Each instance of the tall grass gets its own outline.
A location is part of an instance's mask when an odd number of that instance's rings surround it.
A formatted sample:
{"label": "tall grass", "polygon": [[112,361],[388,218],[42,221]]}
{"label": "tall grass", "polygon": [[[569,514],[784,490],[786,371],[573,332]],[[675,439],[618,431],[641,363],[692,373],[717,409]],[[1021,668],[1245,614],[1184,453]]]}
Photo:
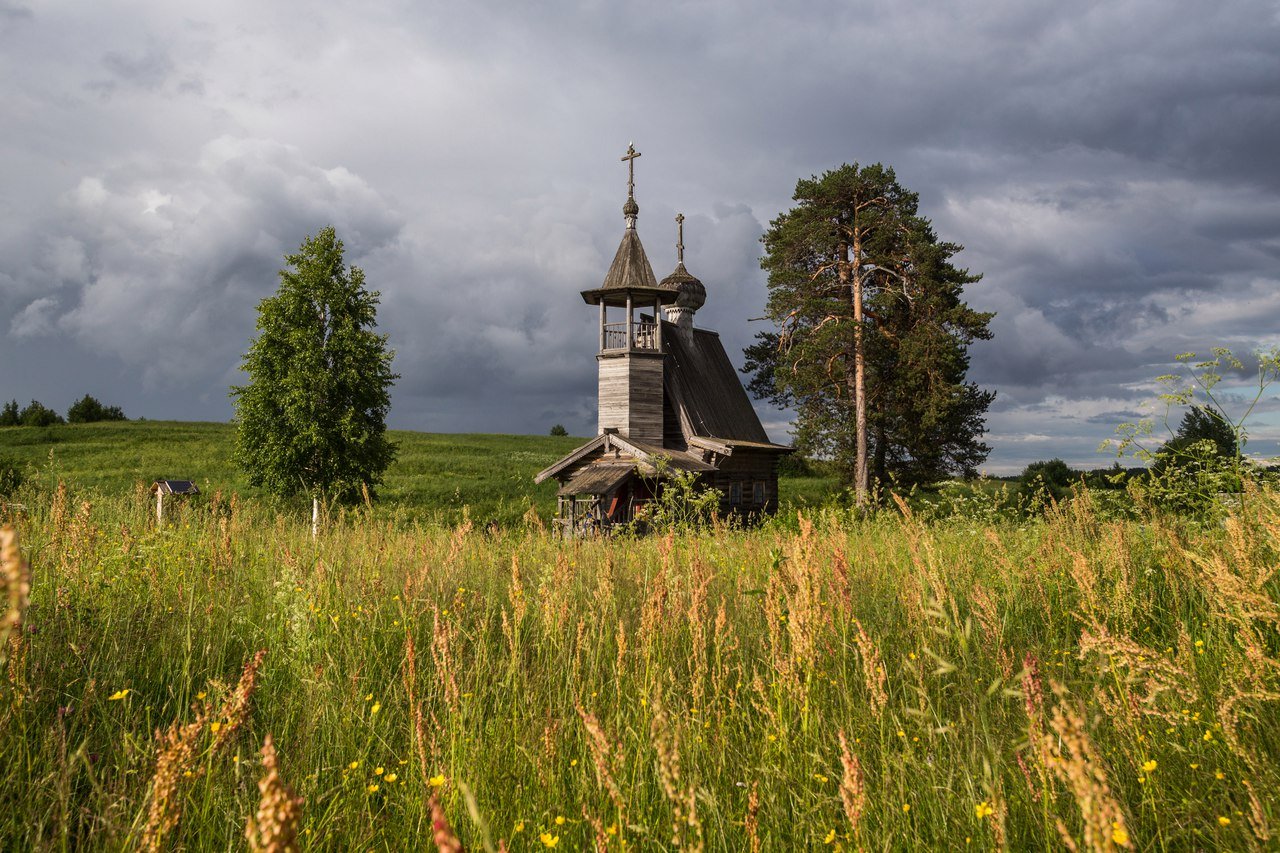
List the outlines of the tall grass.
{"label": "tall grass", "polygon": [[1271,844],[1280,776],[1280,622],[1275,573],[1280,545],[1280,493],[1258,493],[1221,527],[1104,522],[1085,496],[1023,526],[925,522],[904,513],[856,521],[832,511],[755,530],[561,543],[536,524],[497,532],[375,520],[357,512],[333,520],[314,543],[307,524],[235,498],[181,507],[158,529],[145,499],[86,499],[65,488],[29,494],[17,531],[31,568],[31,600],[1,683],[0,835],[8,848],[243,849],[248,820],[257,845],[268,823],[309,849],[456,849],[457,839],[472,849],[647,849],[768,850],[808,848],[1251,849]]}

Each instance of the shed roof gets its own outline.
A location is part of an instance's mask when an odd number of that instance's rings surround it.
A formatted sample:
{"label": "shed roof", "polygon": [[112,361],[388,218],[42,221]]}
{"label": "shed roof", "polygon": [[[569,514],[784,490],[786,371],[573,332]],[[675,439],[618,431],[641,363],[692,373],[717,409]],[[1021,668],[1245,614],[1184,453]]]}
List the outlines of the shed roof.
{"label": "shed roof", "polygon": [[199,494],[199,489],[193,481],[187,480],[169,480],[165,479],[155,481],[150,488],[153,493],[158,492],[165,494]]}

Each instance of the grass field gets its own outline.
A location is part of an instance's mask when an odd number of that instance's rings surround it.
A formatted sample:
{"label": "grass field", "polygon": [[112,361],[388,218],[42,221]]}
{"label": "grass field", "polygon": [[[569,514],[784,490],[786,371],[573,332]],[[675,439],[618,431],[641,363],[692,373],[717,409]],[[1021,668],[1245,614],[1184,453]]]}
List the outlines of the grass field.
{"label": "grass field", "polygon": [[[159,478],[194,480],[205,492],[253,494],[244,475],[231,462],[234,428],[228,424],[148,421],[0,429],[0,462],[8,459],[39,472],[33,475],[52,486],[61,478],[79,488],[103,495],[130,493],[138,482],[149,484]],[[532,476],[586,440],[570,437],[459,434],[455,435],[394,431],[390,435],[399,445],[399,458],[388,471],[380,493],[379,513],[437,516],[452,523],[460,522],[464,506],[479,524],[492,519],[504,524],[518,521],[532,505],[546,519],[555,511],[555,482],[533,485]],[[824,502],[835,485],[830,477],[783,478],[782,499],[802,506]]]}
{"label": "grass field", "polygon": [[[241,849],[250,816],[315,850],[405,850],[429,847],[432,798],[471,849],[762,849],[1050,849],[1251,849],[1268,848],[1279,817],[1273,792],[1280,783],[1280,644],[1275,567],[1280,548],[1280,495],[1255,493],[1226,525],[1104,523],[1082,498],[1033,523],[985,526],[967,520],[930,524],[886,514],[858,522],[834,511],[753,530],[563,543],[533,525],[498,531],[345,514],[312,542],[307,525],[251,499],[193,502],[157,530],[148,505],[127,495],[28,487],[15,520],[31,567],[31,603],[0,675],[1,838],[6,849]],[[13,549],[6,552],[7,577],[19,575]],[[276,758],[260,753],[270,734]]]}

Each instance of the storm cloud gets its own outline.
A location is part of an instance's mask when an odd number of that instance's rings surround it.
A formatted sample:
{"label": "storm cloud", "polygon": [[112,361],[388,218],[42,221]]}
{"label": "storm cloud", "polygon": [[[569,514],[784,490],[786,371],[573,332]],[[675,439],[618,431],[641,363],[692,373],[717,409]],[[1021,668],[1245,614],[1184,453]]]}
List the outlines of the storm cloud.
{"label": "storm cloud", "polygon": [[[971,378],[999,393],[989,417],[990,471],[1005,472],[1053,455],[1090,468],[1110,461],[1095,450],[1117,422],[1141,415],[1176,353],[1226,345],[1244,353],[1280,342],[1280,4],[1253,0],[1210,6],[1188,2],[897,4],[887,2],[642,4],[380,3],[26,3],[0,0],[0,158],[0,398],[38,399],[61,410],[86,392],[145,417],[224,420],[232,414],[226,394],[285,254],[330,222],[382,297],[380,323],[398,353],[391,425],[407,429],[542,433],[558,421],[579,435],[594,431],[594,315],[577,293],[600,283],[622,231],[626,143],[636,142],[640,233],[659,278],[674,266],[674,214],[686,214],[686,264],[709,288],[699,323],[719,330],[734,357],[764,325],[759,235],[788,204],[796,180],[851,161],[890,163],[944,238],[967,246],[957,260],[985,277],[967,291],[973,307],[996,312],[993,341],[974,345]],[[1268,400],[1249,448],[1276,453],[1280,414]],[[785,439],[787,414],[760,408],[774,439]]]}

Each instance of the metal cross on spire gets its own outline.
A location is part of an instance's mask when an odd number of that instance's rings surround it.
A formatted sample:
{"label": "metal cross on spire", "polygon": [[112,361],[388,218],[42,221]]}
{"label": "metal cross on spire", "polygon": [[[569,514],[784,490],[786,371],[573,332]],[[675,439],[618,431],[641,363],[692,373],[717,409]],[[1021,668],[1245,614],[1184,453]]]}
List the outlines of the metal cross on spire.
{"label": "metal cross on spire", "polygon": [[684,217],[683,213],[678,213],[675,218],[678,228],[678,240],[677,245],[678,263],[683,264],[683,253],[684,249],[683,242],[683,225]]}
{"label": "metal cross on spire", "polygon": [[633,143],[629,143],[628,151],[620,159],[628,163],[629,170],[628,187],[628,199],[634,199],[634,159],[642,155],[641,153],[635,150]]}

